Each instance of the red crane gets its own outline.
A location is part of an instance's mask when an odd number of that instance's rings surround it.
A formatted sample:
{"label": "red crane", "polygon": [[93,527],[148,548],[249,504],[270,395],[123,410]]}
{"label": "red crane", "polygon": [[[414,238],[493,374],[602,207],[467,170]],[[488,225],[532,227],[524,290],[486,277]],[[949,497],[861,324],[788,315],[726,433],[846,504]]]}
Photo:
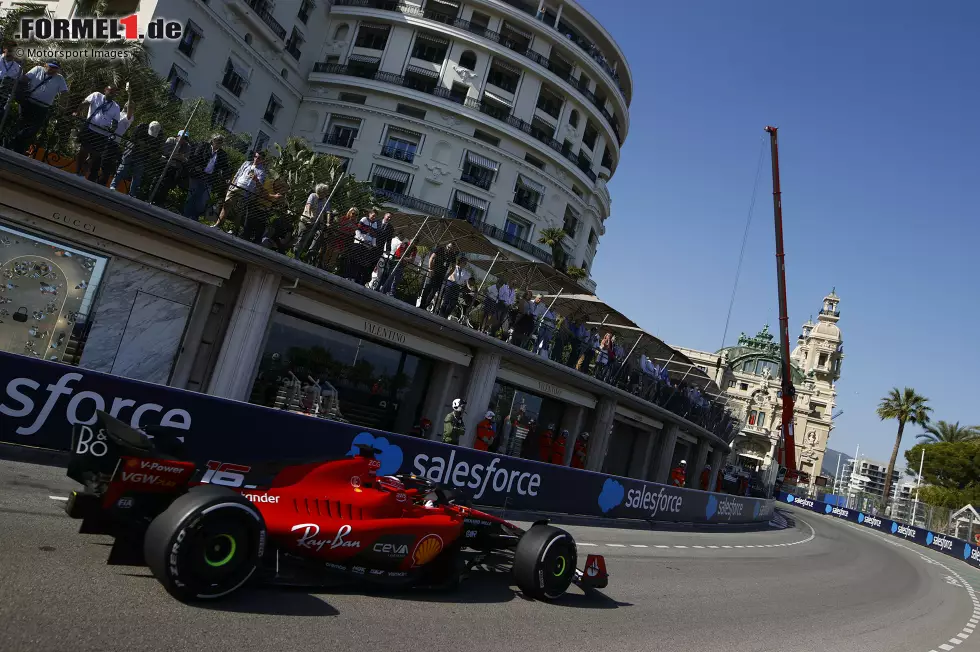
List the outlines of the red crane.
{"label": "red crane", "polygon": [[777,127],[767,126],[765,130],[770,136],[772,173],[778,290],[781,361],[781,395],[782,401],[780,454],[778,463],[786,468],[785,483],[794,485],[798,477],[795,439],[793,428],[795,389],[792,380],[792,370],[790,358],[788,317],[781,198],[778,159],[778,148]]}

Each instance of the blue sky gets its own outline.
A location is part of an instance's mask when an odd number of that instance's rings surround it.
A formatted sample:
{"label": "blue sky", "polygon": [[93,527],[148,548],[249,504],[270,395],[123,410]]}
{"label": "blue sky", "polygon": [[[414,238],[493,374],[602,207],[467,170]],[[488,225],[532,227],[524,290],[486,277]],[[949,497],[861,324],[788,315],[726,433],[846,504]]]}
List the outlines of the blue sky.
{"label": "blue sky", "polygon": [[[839,416],[829,444],[832,448],[888,460],[897,424],[879,421],[873,411],[890,387],[909,385],[931,399],[936,418],[980,425],[980,402],[976,398],[980,316],[980,224],[977,193],[980,181],[980,1],[952,0],[936,3],[887,1],[833,2],[581,0],[622,46],[634,74],[631,126],[616,175],[609,184],[614,206],[593,268],[599,295],[668,343],[713,351],[720,346],[765,125],[779,126],[791,340],[834,285],[840,297],[846,356],[838,389]],[[753,334],[765,323],[778,324],[770,170],[766,153],[742,273],[726,344],[732,344],[742,330]],[[914,429],[906,433],[903,449],[914,443]]]}

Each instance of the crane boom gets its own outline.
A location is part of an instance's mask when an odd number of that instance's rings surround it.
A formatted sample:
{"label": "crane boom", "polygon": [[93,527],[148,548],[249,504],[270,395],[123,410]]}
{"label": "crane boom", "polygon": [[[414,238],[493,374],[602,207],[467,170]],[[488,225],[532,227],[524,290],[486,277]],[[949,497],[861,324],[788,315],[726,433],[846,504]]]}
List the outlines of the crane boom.
{"label": "crane boom", "polygon": [[786,468],[786,482],[792,484],[797,476],[796,448],[793,427],[795,388],[792,381],[792,371],[790,359],[788,316],[786,284],[780,181],[779,175],[777,127],[767,126],[766,131],[770,136],[776,249],[781,360],[781,394],[782,402],[781,425],[781,465]]}

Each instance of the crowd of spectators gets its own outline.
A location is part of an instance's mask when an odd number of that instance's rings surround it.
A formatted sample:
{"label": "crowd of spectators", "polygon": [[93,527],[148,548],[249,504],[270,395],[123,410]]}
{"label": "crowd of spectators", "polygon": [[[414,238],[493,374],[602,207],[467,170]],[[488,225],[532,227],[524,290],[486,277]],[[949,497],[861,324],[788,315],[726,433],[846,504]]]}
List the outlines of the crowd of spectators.
{"label": "crowd of spectators", "polygon": [[[256,150],[234,171],[221,134],[212,134],[197,142],[184,129],[168,136],[159,121],[138,121],[138,108],[129,101],[120,107],[114,85],[88,94],[74,112],[74,172],[88,180],[150,202],[272,250],[293,257],[410,304],[475,329],[640,396],[706,428],[730,442],[736,420],[716,401],[711,401],[691,382],[671,378],[664,360],[652,360],[641,352],[629,356],[615,330],[588,323],[584,314],[558,314],[550,300],[483,272],[476,275],[466,255],[452,241],[423,248],[395,233],[391,214],[379,208],[332,210],[329,199],[332,188],[322,182],[311,189],[303,206],[289,206],[290,185],[284,177],[269,174],[266,152]],[[0,90],[5,122],[14,101],[20,106],[15,123],[0,127],[4,147],[29,154],[55,100],[69,90],[56,60],[22,74],[8,47],[0,60]]]}

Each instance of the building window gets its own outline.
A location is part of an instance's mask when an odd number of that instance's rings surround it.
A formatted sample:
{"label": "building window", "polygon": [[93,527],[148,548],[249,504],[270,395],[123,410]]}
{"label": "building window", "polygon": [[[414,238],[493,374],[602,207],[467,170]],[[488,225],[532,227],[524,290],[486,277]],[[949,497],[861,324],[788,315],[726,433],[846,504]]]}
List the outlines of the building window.
{"label": "building window", "polygon": [[766,415],[765,413],[760,411],[758,414],[758,427],[763,428],[767,427],[766,426]]}
{"label": "building window", "polygon": [[303,24],[307,24],[310,14],[315,7],[313,0],[302,0],[300,6],[297,17]]}
{"label": "building window", "polygon": [[355,43],[355,47],[377,50],[384,50],[386,45],[390,30],[388,26],[367,24],[360,25]]}
{"label": "building window", "polygon": [[451,207],[454,215],[459,219],[464,219],[468,221],[472,224],[479,224],[483,221],[488,210],[488,201],[474,196],[459,190],[455,190]]}
{"label": "building window", "polygon": [[563,229],[570,239],[574,239],[577,233],[580,222],[578,217],[571,208],[570,206],[566,206],[563,225]]}
{"label": "building window", "polygon": [[175,64],[172,64],[167,80],[168,84],[168,91],[170,95],[175,98],[181,98],[183,89],[188,86],[187,79],[187,72]]}
{"label": "building window", "polygon": [[362,105],[366,103],[367,96],[353,93],[341,92],[339,96],[340,101],[351,103],[360,104]]}
{"label": "building window", "polygon": [[587,120],[582,143],[591,150],[593,150],[596,144],[598,132],[590,120]]}
{"label": "building window", "polygon": [[211,120],[212,125],[230,131],[232,130],[237,119],[237,112],[220,98],[219,96],[215,96],[213,106]]}
{"label": "building window", "polygon": [[597,243],[598,235],[594,229],[590,229],[590,232],[588,240],[588,245],[591,247],[595,247]]}
{"label": "building window", "polygon": [[601,166],[607,169],[611,170],[613,166],[611,154],[608,145],[604,149],[603,155],[601,161]]}
{"label": "building window", "polygon": [[515,188],[514,203],[534,213],[544,197],[545,191],[545,187],[523,175],[519,174]]}
{"label": "building window", "polygon": [[525,241],[529,239],[532,227],[528,222],[509,212],[504,225],[504,231],[506,235],[516,240]]}
{"label": "building window", "polygon": [[819,354],[818,366],[822,368],[826,367],[828,358],[827,354],[823,353]]}
{"label": "building window", "polygon": [[754,426],[756,425],[757,417],[757,413],[755,410],[751,410],[749,415],[748,424],[749,425]]}
{"label": "building window", "polygon": [[347,148],[351,148],[358,135],[361,122],[359,118],[337,115],[331,117],[322,142],[325,144]]}
{"label": "building window", "polygon": [[520,79],[520,70],[498,59],[494,59],[488,72],[487,82],[509,93],[515,93]]}
{"label": "building window", "polygon": [[250,72],[247,68],[230,58],[226,61],[225,72],[221,84],[226,89],[236,97],[240,97],[247,86]]}
{"label": "building window", "polygon": [[424,120],[426,116],[426,111],[422,109],[399,103],[396,107],[396,112],[405,115],[421,120]]}
{"label": "building window", "polygon": [[582,190],[576,185],[572,183],[572,191],[576,196],[580,198],[584,198],[584,194]]}
{"label": "building window", "polygon": [[742,391],[748,391],[748,384],[744,382],[743,382],[739,384],[739,389]]}
{"label": "building window", "polygon": [[380,192],[401,195],[406,195],[408,190],[410,177],[407,173],[382,166],[375,166],[372,175],[372,184],[375,190]]}
{"label": "building window", "polygon": [[301,58],[301,48],[304,42],[304,39],[301,33],[294,26],[290,37],[286,44],[285,50],[297,61]]}
{"label": "building window", "polygon": [[577,127],[579,123],[579,115],[578,111],[573,109],[570,113],[569,118],[569,124],[573,127]]}
{"label": "building window", "polygon": [[336,29],[334,35],[334,41],[342,41],[346,40],[349,33],[349,26],[346,24],[340,24]]}
{"label": "building window", "polygon": [[546,166],[544,162],[538,159],[530,154],[525,154],[524,160],[531,165],[541,170],[545,170]]}
{"label": "building window", "polygon": [[264,121],[271,125],[275,126],[275,121],[278,113],[282,107],[281,101],[275,94],[271,94],[263,117]]}
{"label": "building window", "polygon": [[270,138],[267,134],[260,130],[256,138],[253,150],[259,152],[263,151],[267,148]]}
{"label": "building window", "polygon": [[500,139],[478,129],[474,131],[473,137],[476,139],[494,146],[499,147],[500,143]]}
{"label": "building window", "polygon": [[460,55],[458,65],[462,68],[467,69],[472,71],[475,70],[477,58],[473,51],[467,50]]}
{"label": "building window", "polygon": [[728,388],[731,388],[729,389],[735,388],[736,384],[737,383],[733,380],[730,380],[728,383]]}
{"label": "building window", "polygon": [[385,144],[382,149],[382,155],[390,158],[412,164],[422,137],[418,134],[399,129],[389,127]]}
{"label": "building window", "polygon": [[551,116],[557,120],[559,116],[564,100],[556,91],[543,84],[541,87],[536,105],[536,108]]}
{"label": "building window", "polygon": [[463,169],[461,177],[461,181],[481,188],[485,190],[489,189],[494,180],[499,167],[498,163],[471,151],[467,151],[464,158]]}
{"label": "building window", "polygon": [[441,64],[445,58],[449,43],[447,39],[424,33],[419,33],[416,38],[411,54],[412,57],[433,63]]}
{"label": "building window", "polygon": [[178,45],[178,50],[189,58],[193,58],[194,52],[198,44],[203,37],[203,30],[197,24],[188,19],[183,31],[182,37]]}

